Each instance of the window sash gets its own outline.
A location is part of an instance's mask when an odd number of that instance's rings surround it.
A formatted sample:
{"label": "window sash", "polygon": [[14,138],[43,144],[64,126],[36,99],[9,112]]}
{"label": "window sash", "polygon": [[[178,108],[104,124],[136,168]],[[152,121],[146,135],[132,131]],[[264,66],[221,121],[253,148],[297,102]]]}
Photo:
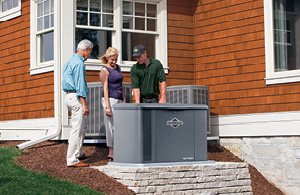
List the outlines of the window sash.
{"label": "window sash", "polygon": [[[274,22],[274,18],[276,18],[277,19],[275,14],[273,10],[274,8],[273,4],[273,0],[264,0],[264,17],[265,23],[264,21],[265,29],[265,47],[266,69],[266,76],[265,80],[267,85],[284,83],[299,82],[300,80],[300,71],[299,69],[291,70],[277,71],[281,69],[279,68],[277,64],[277,70],[276,72],[275,50],[278,50],[278,48],[275,48],[277,43],[275,41],[274,37],[278,35],[275,34],[276,30],[276,28],[274,33],[274,30],[275,27]],[[282,48],[283,48],[289,45],[288,41],[282,38],[281,38],[280,42],[283,42]],[[286,55],[285,54],[284,48],[281,52],[282,55]],[[278,27],[278,25],[275,26]]]}
{"label": "window sash", "polygon": [[[12,19],[21,15],[21,0],[1,0],[0,7],[0,22],[2,21],[6,21]],[[8,6],[9,4],[9,8]]]}

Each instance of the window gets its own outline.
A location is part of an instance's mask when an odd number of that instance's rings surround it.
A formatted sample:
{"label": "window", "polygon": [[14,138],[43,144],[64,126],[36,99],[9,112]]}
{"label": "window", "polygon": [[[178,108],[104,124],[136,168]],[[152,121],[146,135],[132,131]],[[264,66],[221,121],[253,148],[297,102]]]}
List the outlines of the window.
{"label": "window", "polygon": [[31,16],[31,74],[35,74],[49,71],[53,70],[54,58],[54,28],[55,24],[54,17],[54,0],[36,0],[32,1]]}
{"label": "window", "polygon": [[1,0],[1,3],[0,8],[1,6],[0,13],[0,21],[4,21],[17,17],[21,15],[21,0]]}
{"label": "window", "polygon": [[74,51],[76,51],[76,46],[81,39],[88,39],[92,41],[94,45],[93,52],[90,57],[86,62],[88,70],[98,70],[102,65],[98,58],[103,55],[108,47],[112,46],[118,48],[120,52],[118,63],[122,66],[122,71],[129,71],[131,66],[135,61],[132,57],[132,50],[135,45],[139,44],[143,44],[147,49],[149,56],[160,59],[167,69],[167,29],[166,0],[141,0],[137,1],[133,0],[76,0],[76,3],[74,7],[76,7],[75,36]]}
{"label": "window", "polygon": [[149,56],[155,58],[155,40],[158,35],[157,30],[157,4],[144,3],[128,1],[123,1],[123,19],[122,42],[122,61],[133,61],[132,56],[132,49],[135,45],[139,44],[143,44],[146,48]]}
{"label": "window", "polygon": [[114,30],[114,25],[113,21],[114,15],[113,13],[114,9],[114,4],[112,0],[77,0],[76,7],[76,19],[75,42],[75,48],[80,41],[80,40],[84,39],[88,39],[92,41],[94,45],[93,51],[90,57],[92,59],[98,59],[98,57],[102,56],[105,52],[108,47],[112,46],[112,34]]}
{"label": "window", "polygon": [[265,0],[265,29],[266,51],[266,84],[272,84],[294,82],[300,81],[300,55],[296,55],[300,53],[300,2],[293,0]]}

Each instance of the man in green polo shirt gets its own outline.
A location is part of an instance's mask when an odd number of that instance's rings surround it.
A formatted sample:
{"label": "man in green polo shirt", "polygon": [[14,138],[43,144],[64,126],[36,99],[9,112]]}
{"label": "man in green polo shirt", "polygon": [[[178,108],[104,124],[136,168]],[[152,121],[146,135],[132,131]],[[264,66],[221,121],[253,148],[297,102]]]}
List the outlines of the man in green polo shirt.
{"label": "man in green polo shirt", "polygon": [[[138,62],[131,67],[131,78],[134,97],[136,103],[166,103],[166,91],[167,87],[166,78],[162,65],[159,60],[153,59],[147,56],[147,51],[143,45],[138,45],[133,48],[133,56]],[[159,95],[160,93],[160,99],[158,95]]]}

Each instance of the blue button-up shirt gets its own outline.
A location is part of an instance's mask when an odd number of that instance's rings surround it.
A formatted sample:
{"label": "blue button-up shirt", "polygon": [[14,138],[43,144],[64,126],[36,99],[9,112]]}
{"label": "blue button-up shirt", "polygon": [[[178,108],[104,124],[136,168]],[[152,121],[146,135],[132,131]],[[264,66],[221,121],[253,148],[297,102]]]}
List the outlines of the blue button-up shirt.
{"label": "blue button-up shirt", "polygon": [[87,95],[88,91],[86,80],[86,72],[85,68],[84,59],[80,54],[75,53],[68,61],[63,67],[62,80],[62,87],[63,91],[67,92],[68,91],[76,90],[77,96],[78,97],[80,96],[86,98],[86,93]]}

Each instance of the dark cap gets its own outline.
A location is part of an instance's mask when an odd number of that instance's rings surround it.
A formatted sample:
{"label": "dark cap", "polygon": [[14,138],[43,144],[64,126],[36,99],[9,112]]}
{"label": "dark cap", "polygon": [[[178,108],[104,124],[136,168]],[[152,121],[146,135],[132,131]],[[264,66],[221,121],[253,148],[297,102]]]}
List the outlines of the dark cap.
{"label": "dark cap", "polygon": [[145,47],[142,45],[136,45],[133,49],[133,53],[132,57],[137,57],[141,56],[142,52],[143,54],[145,50],[146,51]]}

